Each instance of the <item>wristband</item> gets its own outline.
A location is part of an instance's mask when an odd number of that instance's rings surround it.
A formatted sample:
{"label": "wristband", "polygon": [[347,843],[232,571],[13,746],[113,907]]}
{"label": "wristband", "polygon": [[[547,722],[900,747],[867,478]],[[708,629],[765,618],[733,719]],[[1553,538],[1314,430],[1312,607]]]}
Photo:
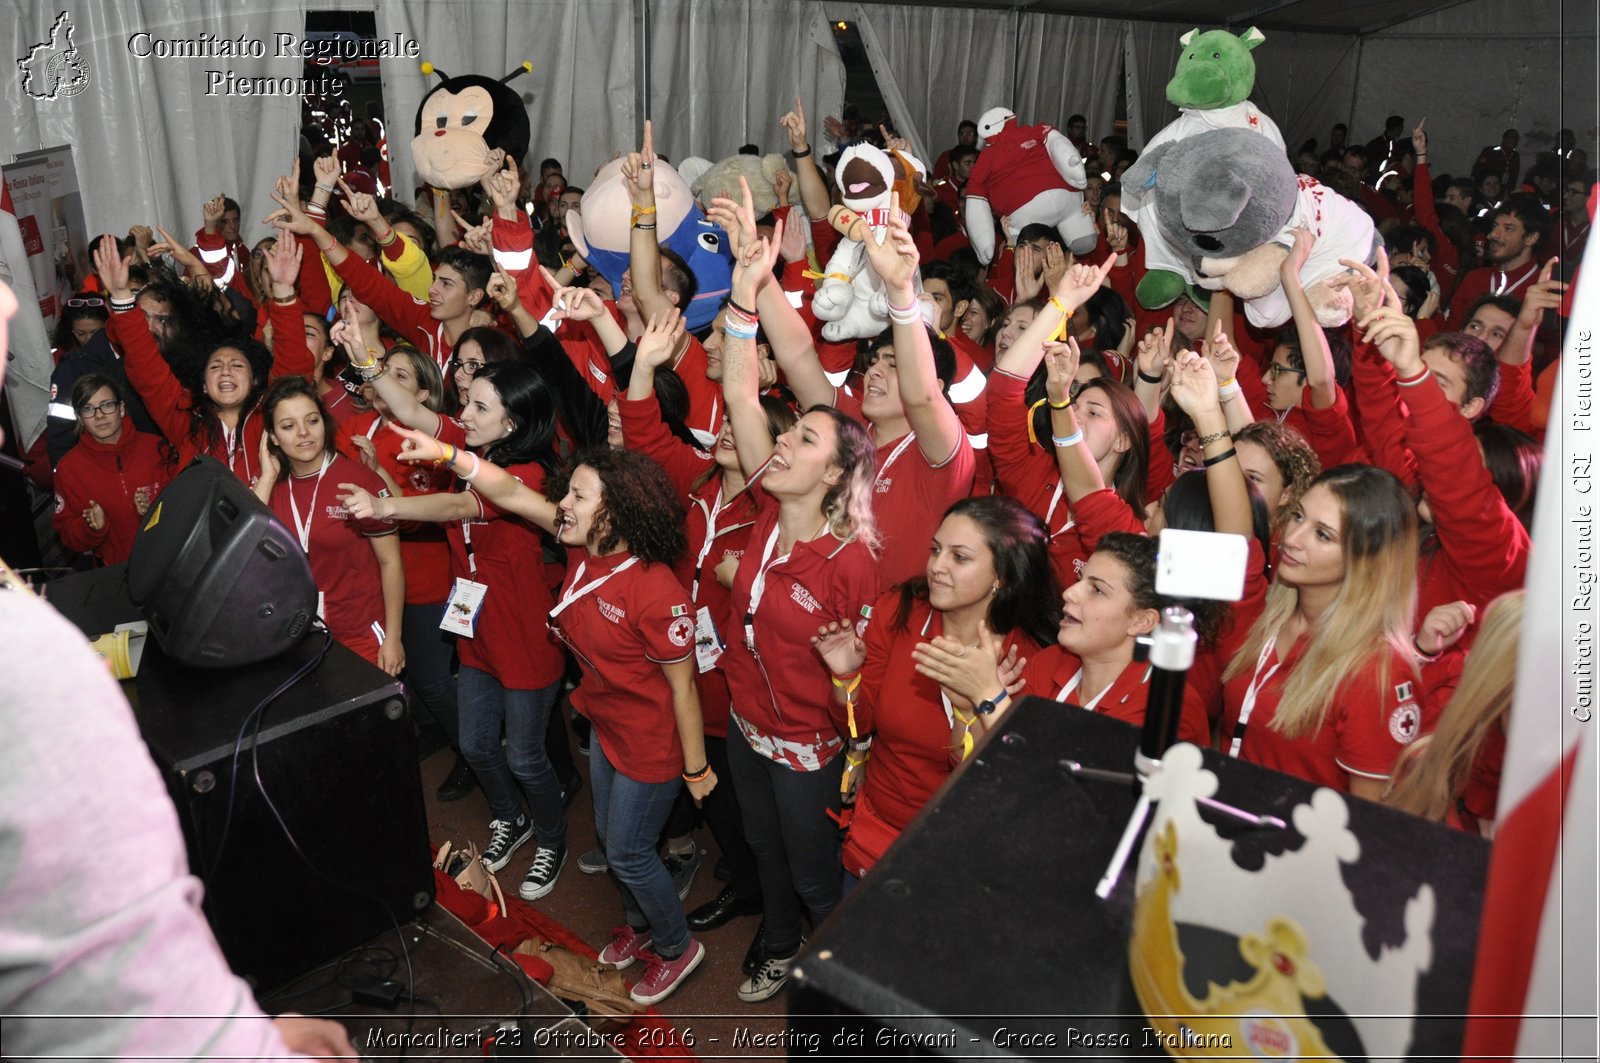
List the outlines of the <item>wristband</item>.
{"label": "wristband", "polygon": [[1203,448],[1223,439],[1229,438],[1230,434],[1227,430],[1224,430],[1198,437],[1196,441],[1198,446],[1203,449]]}
{"label": "wristband", "polygon": [[1425,365],[1421,373],[1414,377],[1408,379],[1396,378],[1397,385],[1404,387],[1414,387],[1420,384],[1429,378],[1431,374],[1431,369]]}
{"label": "wristband", "polygon": [[926,324],[919,308],[914,307],[903,311],[890,307],[889,316],[891,322],[903,325],[913,325]]}
{"label": "wristband", "polygon": [[837,688],[852,694],[858,688],[861,680],[861,673],[859,671],[843,676],[830,676],[832,684]]}
{"label": "wristband", "polygon": [[1052,295],[1048,303],[1062,314],[1062,319],[1049,338],[1049,342],[1058,342],[1065,339],[1067,335],[1067,326],[1075,312],[1067,309],[1057,296]]}
{"label": "wristband", "polygon": [[276,305],[283,306],[291,306],[297,304],[299,300],[297,293],[287,297],[281,297],[273,296],[272,300]]}
{"label": "wristband", "polygon": [[319,181],[316,182],[314,187],[320,189],[333,193],[336,189],[334,185]]}
{"label": "wristband", "polygon": [[687,772],[682,773],[683,780],[687,782],[696,782],[701,781],[708,777],[711,771],[708,761],[702,768],[694,772]]}
{"label": "wristband", "polygon": [[327,212],[325,207],[314,202],[306,204],[303,208],[303,212],[311,216],[326,216]]}
{"label": "wristband", "polygon": [[481,470],[481,461],[477,453],[470,452],[466,452],[471,459],[472,463],[470,471],[464,474],[460,474],[460,478],[464,481],[471,482]]}
{"label": "wristband", "polygon": [[435,467],[441,467],[453,465],[457,451],[453,444],[443,444],[443,454],[432,462]]}
{"label": "wristband", "polygon": [[1069,398],[1066,401],[1059,403],[1052,400],[1047,400],[1048,406],[1053,410],[1063,410],[1069,408],[1072,404],[1073,399]]}
{"label": "wristband", "polygon": [[110,304],[113,311],[118,312],[125,312],[133,310],[136,305],[136,298],[130,297],[124,301],[112,297]]}
{"label": "wristband", "polygon": [[723,327],[724,334],[731,338],[745,340],[755,340],[759,334],[755,328],[742,326],[726,320]]}
{"label": "wristband", "polygon": [[1065,448],[1074,446],[1084,439],[1082,430],[1081,429],[1068,436],[1064,437],[1060,436],[1052,436],[1052,443],[1057,448]]}
{"label": "wristband", "polygon": [[1412,647],[1415,653],[1425,662],[1431,663],[1438,660],[1442,654],[1442,650],[1438,653],[1430,653],[1422,649],[1414,634],[1412,640]]}
{"label": "wristband", "polygon": [[1222,463],[1237,456],[1235,448],[1231,447],[1228,450],[1216,455],[1204,458],[1202,462],[1202,467],[1208,468]]}
{"label": "wristband", "polygon": [[1154,376],[1147,374],[1141,369],[1137,369],[1136,372],[1138,379],[1146,383],[1158,385],[1165,379],[1159,375]]}
{"label": "wristband", "polygon": [[398,237],[398,234],[391,228],[388,233],[388,239],[377,239],[378,246],[382,248],[386,248],[392,245]]}
{"label": "wristband", "polygon": [[632,224],[632,228],[637,230],[654,231],[657,227],[655,223],[641,223],[636,221]]}
{"label": "wristband", "polygon": [[1219,397],[1223,402],[1242,394],[1242,387],[1235,381],[1230,381],[1227,385],[1219,387],[1218,391]]}
{"label": "wristband", "polygon": [[791,151],[792,156],[797,159],[807,157],[812,154],[812,148],[808,145],[804,150],[798,151]]}

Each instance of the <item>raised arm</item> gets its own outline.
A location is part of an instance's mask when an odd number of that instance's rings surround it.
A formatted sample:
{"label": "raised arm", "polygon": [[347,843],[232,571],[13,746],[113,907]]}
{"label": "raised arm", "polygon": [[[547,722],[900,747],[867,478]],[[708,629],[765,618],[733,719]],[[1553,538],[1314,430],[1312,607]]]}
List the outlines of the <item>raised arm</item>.
{"label": "raised arm", "polygon": [[830,198],[825,181],[816,163],[809,140],[802,100],[797,95],[795,109],[780,117],[780,125],[785,129],[798,178],[801,204],[809,218],[825,218],[830,207]]}
{"label": "raised arm", "polygon": [[863,243],[873,267],[884,284],[890,312],[895,363],[903,409],[923,455],[932,466],[939,467],[953,455],[965,432],[937,377],[929,333],[919,307],[914,284],[919,256],[896,192],[891,194],[889,232],[882,244],[870,238]]}
{"label": "raised arm", "polygon": [[672,306],[660,284],[660,253],[657,231],[654,174],[655,159],[652,123],[648,118],[644,124],[643,142],[639,151],[629,154],[622,167],[621,173],[632,203],[633,222],[630,228],[630,272],[634,299],[640,315],[647,318]]}
{"label": "raised arm", "polygon": [[1281,286],[1290,305],[1306,373],[1306,382],[1311,390],[1312,402],[1317,409],[1326,409],[1336,402],[1336,386],[1332,355],[1325,335],[1302,285],[1299,274],[1311,252],[1316,237],[1309,230],[1298,228],[1293,231],[1295,243],[1293,248],[1280,267]]}
{"label": "raised arm", "polygon": [[1175,358],[1171,393],[1174,400],[1189,416],[1204,447],[1204,467],[1212,510],[1214,527],[1217,532],[1251,536],[1253,529],[1253,514],[1246,481],[1235,451],[1220,400],[1214,368],[1205,358],[1192,351],[1182,351]]}
{"label": "raised arm", "polygon": [[1045,342],[1064,335],[1066,321],[1102,286],[1114,263],[1114,257],[1109,257],[1098,267],[1076,264],[1061,275],[1051,298],[1010,348],[997,360],[995,368],[1025,380],[1031,377],[1043,358]]}
{"label": "raised arm", "polygon": [[437,432],[440,424],[440,416],[418,401],[414,392],[388,377],[385,366],[380,362],[381,351],[376,348],[367,348],[358,328],[354,323],[341,320],[330,328],[330,339],[343,347],[350,365],[361,373],[388,407],[392,420],[432,435]]}
{"label": "raised arm", "polygon": [[[402,461],[443,466],[470,485],[472,491],[455,494],[437,494],[394,499],[371,499],[372,515],[399,519],[432,520],[464,519],[482,515],[475,494],[492,503],[499,509],[523,517],[553,534],[558,513],[556,505],[540,493],[528,487],[509,472],[469,451],[464,451],[428,435],[391,424],[388,428],[402,437],[402,449],[398,456]],[[441,505],[440,510],[450,509],[444,517],[424,515],[417,510],[430,499],[454,499],[449,506]],[[358,487],[349,497],[358,504],[362,502]],[[390,503],[401,503],[407,509],[390,511]]]}
{"label": "raised arm", "polygon": [[762,286],[776,287],[771,270],[777,258],[782,225],[781,220],[771,239],[758,237],[743,244],[733,272],[731,303],[724,317],[723,370],[723,391],[741,468],[748,479],[771,458],[774,446],[759,399],[760,387],[755,341],[757,321],[734,308],[752,305]]}
{"label": "raised arm", "polygon": [[1221,320],[1214,322],[1215,327],[1207,354],[1217,384],[1219,401],[1230,433],[1239,431],[1253,421],[1253,415],[1237,377],[1241,356]]}
{"label": "raised arm", "polygon": [[[835,405],[835,388],[828,380],[816,352],[810,331],[777,284],[763,284],[758,289],[753,303],[742,302],[735,291],[731,301],[740,309],[756,312],[785,380],[802,408],[818,405]],[[731,248],[736,258],[757,239],[752,199],[747,185],[741,177],[742,203],[720,198],[714,200],[708,216],[728,234]]]}

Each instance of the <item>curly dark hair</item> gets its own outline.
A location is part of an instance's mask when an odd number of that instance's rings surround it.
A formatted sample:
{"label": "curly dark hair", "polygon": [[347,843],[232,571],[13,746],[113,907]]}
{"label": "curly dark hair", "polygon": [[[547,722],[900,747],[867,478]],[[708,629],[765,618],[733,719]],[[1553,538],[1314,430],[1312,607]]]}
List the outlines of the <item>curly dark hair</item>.
{"label": "curly dark hair", "polygon": [[1168,606],[1180,605],[1192,611],[1196,633],[1202,645],[1214,645],[1227,611],[1226,603],[1174,598],[1158,594],[1155,588],[1159,541],[1143,535],[1124,532],[1111,532],[1102,537],[1095,549],[1096,554],[1105,554],[1120,562],[1128,573],[1128,587],[1135,609],[1150,609],[1159,612]]}
{"label": "curly dark hair", "polygon": [[648,563],[675,564],[687,549],[684,506],[663,469],[641,453],[621,449],[593,448],[578,453],[548,485],[547,498],[558,499],[564,497],[575,469],[586,466],[595,472],[602,483],[602,506],[595,516],[594,533],[600,537],[592,546],[601,554],[625,544],[633,554]]}

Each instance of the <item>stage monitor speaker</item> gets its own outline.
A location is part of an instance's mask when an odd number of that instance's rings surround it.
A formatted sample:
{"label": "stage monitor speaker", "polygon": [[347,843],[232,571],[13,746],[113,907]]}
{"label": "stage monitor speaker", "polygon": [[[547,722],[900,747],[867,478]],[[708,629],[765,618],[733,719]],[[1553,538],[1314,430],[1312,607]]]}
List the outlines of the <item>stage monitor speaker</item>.
{"label": "stage monitor speaker", "polygon": [[235,474],[215,459],[202,456],[190,463],[155,500],[135,538],[127,569],[129,595],[149,621],[151,633],[174,662],[199,668],[227,668],[259,662],[283,653],[305,634],[316,614],[317,592],[305,553],[292,534]]}
{"label": "stage monitor speaker", "polygon": [[235,770],[235,743],[254,705],[322,647],[310,638],[271,662],[229,672],[200,673],[158,658],[151,676],[140,675],[136,716],[178,810],[193,873],[206,881],[205,909],[214,931],[233,969],[263,990],[278,985],[395,926],[409,922],[433,902],[433,877],[427,823],[412,727],[400,684],[337,643],[331,646],[322,664],[264,710],[259,736],[247,725]]}

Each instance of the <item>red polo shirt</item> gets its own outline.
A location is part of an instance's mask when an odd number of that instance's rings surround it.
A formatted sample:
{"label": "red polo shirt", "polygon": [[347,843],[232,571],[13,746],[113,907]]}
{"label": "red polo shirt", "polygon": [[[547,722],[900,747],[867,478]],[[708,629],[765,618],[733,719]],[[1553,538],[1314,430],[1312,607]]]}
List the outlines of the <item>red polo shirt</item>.
{"label": "red polo shirt", "polygon": [[684,660],[693,655],[694,611],[686,592],[667,566],[640,561],[626,551],[602,557],[589,556],[582,548],[568,548],[568,574],[550,624],[573,651],[583,669],[583,681],[571,696],[574,707],[589,719],[607,757],[626,777],[648,783],[674,782],[685,769],[672,696],[662,665]]}
{"label": "red polo shirt", "polygon": [[[1080,659],[1057,645],[1044,648],[1029,658],[1023,677],[1028,693],[1078,706],[1142,728],[1145,719],[1151,668],[1146,662],[1131,661],[1108,688],[1096,698],[1086,698],[1075,680],[1082,666]],[[1186,689],[1180,717],[1178,739],[1205,747],[1209,744],[1210,728],[1202,699],[1192,686]]]}

